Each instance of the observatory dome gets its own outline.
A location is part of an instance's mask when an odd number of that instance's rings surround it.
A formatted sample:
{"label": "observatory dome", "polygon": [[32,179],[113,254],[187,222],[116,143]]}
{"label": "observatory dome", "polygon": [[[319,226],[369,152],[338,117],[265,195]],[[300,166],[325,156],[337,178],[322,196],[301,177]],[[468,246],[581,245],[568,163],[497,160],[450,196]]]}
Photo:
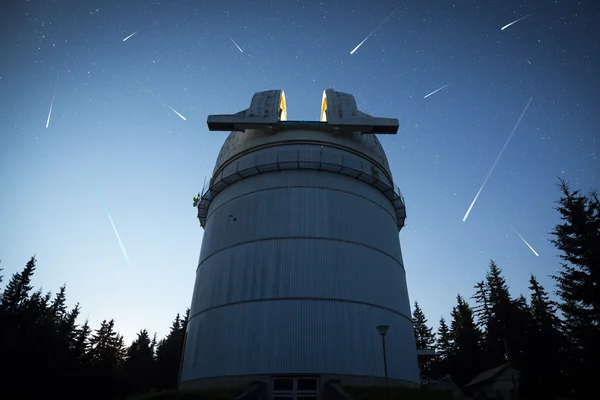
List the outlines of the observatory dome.
{"label": "observatory dome", "polygon": [[312,144],[319,143],[326,144],[330,147],[335,147],[356,153],[371,160],[384,170],[390,180],[393,179],[385,152],[378,138],[374,135],[366,135],[359,132],[350,132],[339,135],[329,132],[310,130],[292,130],[275,135],[269,134],[262,130],[249,129],[245,131],[234,131],[229,134],[223,145],[217,158],[213,174],[215,175],[226,165],[245,154],[263,148],[285,144]]}

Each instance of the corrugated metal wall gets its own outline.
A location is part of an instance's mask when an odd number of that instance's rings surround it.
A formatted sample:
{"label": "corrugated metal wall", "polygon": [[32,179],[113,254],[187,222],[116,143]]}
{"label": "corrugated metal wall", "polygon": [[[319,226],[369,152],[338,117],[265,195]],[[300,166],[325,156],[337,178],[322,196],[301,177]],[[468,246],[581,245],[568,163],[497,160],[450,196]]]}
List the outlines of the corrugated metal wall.
{"label": "corrugated metal wall", "polygon": [[[181,381],[221,376],[290,373],[315,373],[383,376],[381,340],[374,327],[380,323],[391,326],[387,337],[389,378],[419,382],[418,369],[409,302],[394,210],[390,200],[374,187],[355,178],[327,171],[305,170],[288,170],[263,173],[239,180],[216,195],[209,208],[191,309]],[[342,151],[345,162],[360,163],[360,157]],[[260,151],[272,153],[273,148]]]}

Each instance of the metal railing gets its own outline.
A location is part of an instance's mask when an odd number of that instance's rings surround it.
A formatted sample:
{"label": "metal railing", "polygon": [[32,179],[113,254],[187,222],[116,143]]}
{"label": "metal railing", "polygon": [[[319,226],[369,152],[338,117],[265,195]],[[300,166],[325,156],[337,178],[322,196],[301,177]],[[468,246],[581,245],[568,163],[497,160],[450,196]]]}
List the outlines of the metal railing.
{"label": "metal railing", "polygon": [[207,179],[207,176],[205,176],[204,184],[203,185],[200,196],[202,198],[210,188],[210,183],[212,179]]}
{"label": "metal railing", "polygon": [[[361,170],[356,169],[344,164],[342,156],[342,165],[322,161],[310,160],[305,161],[301,160],[298,152],[298,158],[295,160],[279,160],[279,156],[275,162],[277,166],[276,170],[290,169],[289,164],[296,164],[292,169],[306,169],[330,171],[352,176],[376,187],[393,202],[399,229],[403,228],[406,215],[406,210],[404,197],[398,186],[391,182],[391,188],[388,183],[377,178],[373,175],[367,174],[361,162]],[[202,189],[200,201],[198,207],[198,216],[201,221],[201,225],[204,226],[208,213],[208,209],[214,195],[222,190],[234,182],[247,176],[263,173],[268,171],[261,171],[260,166],[256,157],[255,162],[240,171],[239,169],[240,163],[239,159],[228,165],[235,163],[235,171],[229,168],[227,177],[223,174],[226,170],[224,165],[218,174],[210,179],[205,179]],[[375,179],[371,182],[362,178],[366,174]],[[306,167],[307,163],[313,165],[312,167]],[[279,164],[286,165],[285,169]],[[313,167],[318,164],[318,168]]]}

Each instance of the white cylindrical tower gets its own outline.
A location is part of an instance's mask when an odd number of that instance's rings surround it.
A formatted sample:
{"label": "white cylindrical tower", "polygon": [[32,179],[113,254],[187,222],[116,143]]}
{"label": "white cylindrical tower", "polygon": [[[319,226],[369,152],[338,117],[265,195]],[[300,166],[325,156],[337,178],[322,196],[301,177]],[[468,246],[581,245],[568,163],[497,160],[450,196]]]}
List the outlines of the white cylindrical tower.
{"label": "white cylindrical tower", "polygon": [[208,188],[203,193],[198,209],[199,222],[205,229],[188,324],[181,375],[180,388],[210,388],[240,386],[252,381],[267,382],[273,394],[296,396],[313,378],[317,387],[329,379],[340,379],[342,384],[373,385],[383,384],[384,371],[381,339],[375,326],[389,325],[386,341],[388,374],[391,384],[417,385],[420,381],[405,272],[398,235],[406,217],[404,201],[394,184],[386,156],[374,133],[397,133],[397,119],[375,118],[358,111],[353,96],[328,89],[324,93],[320,122],[288,121],[284,93],[280,90],[255,93],[249,109],[233,115],[209,116],[209,130],[232,130],[222,147]]}

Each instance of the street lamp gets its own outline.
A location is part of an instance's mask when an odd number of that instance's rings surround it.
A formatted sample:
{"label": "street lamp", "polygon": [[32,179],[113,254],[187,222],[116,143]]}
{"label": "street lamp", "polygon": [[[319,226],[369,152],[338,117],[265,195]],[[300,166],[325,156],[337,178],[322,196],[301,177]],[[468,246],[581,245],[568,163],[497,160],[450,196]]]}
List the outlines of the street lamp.
{"label": "street lamp", "polygon": [[386,396],[388,400],[390,400],[390,391],[388,377],[387,364],[386,351],[385,340],[385,336],[389,328],[389,326],[385,325],[377,325],[376,328],[378,332],[381,336],[382,342],[382,346],[384,366],[385,379],[386,389]]}

